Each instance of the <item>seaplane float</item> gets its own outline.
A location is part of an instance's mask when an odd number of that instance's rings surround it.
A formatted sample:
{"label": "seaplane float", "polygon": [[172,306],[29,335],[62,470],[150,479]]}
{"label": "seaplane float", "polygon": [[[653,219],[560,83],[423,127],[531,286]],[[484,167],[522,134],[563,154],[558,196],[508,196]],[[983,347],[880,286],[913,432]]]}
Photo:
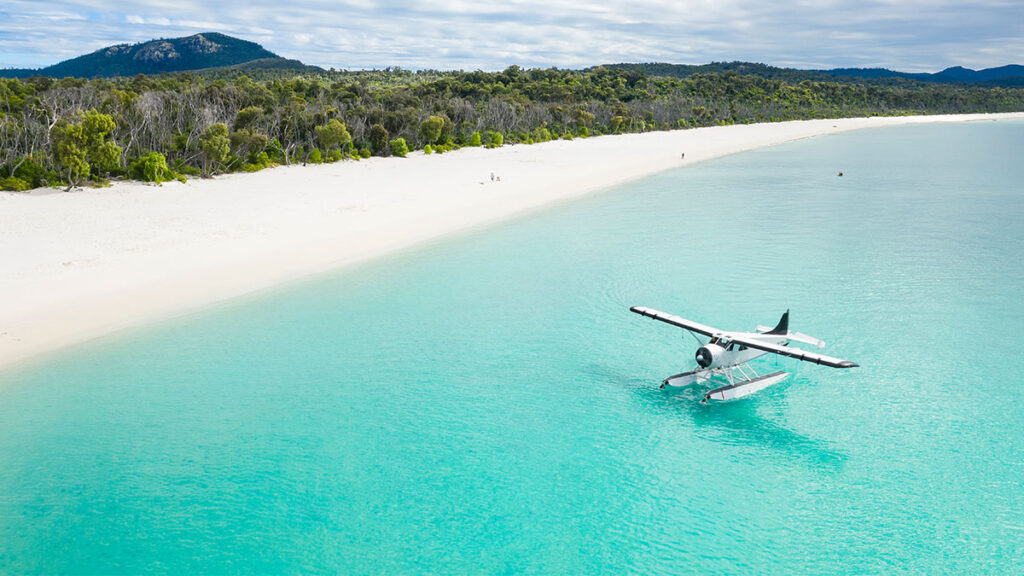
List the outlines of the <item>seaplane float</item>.
{"label": "seaplane float", "polygon": [[[700,346],[694,355],[698,366],[694,370],[670,376],[663,381],[661,387],[681,387],[709,382],[717,382],[725,385],[707,391],[700,402],[705,403],[709,400],[732,400],[747,396],[784,380],[790,374],[781,371],[760,375],[747,363],[766,354],[774,354],[833,368],[849,368],[858,367],[856,363],[790,346],[793,341],[823,349],[826,343],[816,338],[789,330],[789,310],[785,312],[775,327],[757,326],[754,332],[731,332],[721,330],[677,316],[642,306],[633,306],[630,311],[681,328],[691,333]],[[705,343],[699,339],[698,334],[711,339]]]}

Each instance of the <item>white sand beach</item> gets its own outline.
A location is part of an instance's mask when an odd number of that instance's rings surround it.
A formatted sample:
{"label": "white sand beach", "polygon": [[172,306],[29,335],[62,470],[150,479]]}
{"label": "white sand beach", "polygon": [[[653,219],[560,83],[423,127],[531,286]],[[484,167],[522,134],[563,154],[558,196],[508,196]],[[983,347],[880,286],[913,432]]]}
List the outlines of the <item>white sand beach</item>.
{"label": "white sand beach", "polygon": [[493,223],[657,172],[741,151],[842,131],[902,124],[1024,118],[1024,113],[1008,114],[823,120],[736,126],[591,138],[492,149],[468,148],[442,155],[411,154],[408,158],[377,158],[326,165],[281,167],[260,172],[156,186],[121,182],[107,188],[72,191],[38,190],[28,193],[0,193],[0,367],[143,323],[186,313],[220,301],[390,253],[442,236]]}

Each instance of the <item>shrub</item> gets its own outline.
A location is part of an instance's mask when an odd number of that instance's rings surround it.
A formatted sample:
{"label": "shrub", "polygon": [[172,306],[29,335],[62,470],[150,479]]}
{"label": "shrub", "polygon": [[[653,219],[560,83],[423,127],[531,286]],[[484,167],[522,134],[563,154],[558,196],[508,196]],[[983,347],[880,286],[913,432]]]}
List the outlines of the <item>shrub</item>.
{"label": "shrub", "polygon": [[241,166],[241,170],[247,172],[255,172],[274,165],[266,151],[257,153],[250,154],[247,161]]}
{"label": "shrub", "polygon": [[15,177],[8,177],[4,178],[0,178],[0,190],[15,191],[23,191],[31,189],[32,187],[30,183],[22,179]]}
{"label": "shrub", "polygon": [[268,153],[264,151],[254,155],[253,159],[253,163],[258,165],[262,168],[270,167],[273,163]]}
{"label": "shrub", "polygon": [[425,155],[429,155],[433,153],[433,150],[430,144],[428,144],[424,146],[423,151]]}
{"label": "shrub", "polygon": [[175,160],[170,167],[171,171],[179,175],[178,179],[184,181],[184,175],[193,176],[201,176],[201,170],[197,167],[187,164],[184,160],[180,159]]}
{"label": "shrub", "polygon": [[129,167],[129,175],[134,179],[149,182],[154,182],[158,184],[172,180],[177,176],[173,171],[168,168],[165,158],[161,153],[153,151],[134,160]]}
{"label": "shrub", "polygon": [[481,136],[480,132],[474,132],[471,137],[468,146],[476,147],[481,146]]}
{"label": "shrub", "polygon": [[493,132],[490,136],[490,140],[489,147],[499,147],[503,146],[504,140],[503,135],[499,132]]}
{"label": "shrub", "polygon": [[408,154],[409,150],[406,142],[404,138],[400,137],[389,142],[390,149],[392,154],[399,157],[404,157]]}
{"label": "shrub", "polygon": [[52,182],[57,182],[60,178],[54,171],[48,170],[40,164],[31,155],[25,158],[20,166],[15,170],[13,176],[30,184],[30,188],[34,188],[47,186]]}
{"label": "shrub", "polygon": [[359,149],[359,156],[362,158],[370,158],[371,154],[371,151],[369,147],[364,147]]}
{"label": "shrub", "polygon": [[311,163],[318,164],[323,162],[323,157],[321,151],[317,148],[313,148],[313,149],[308,158],[308,162]]}
{"label": "shrub", "polygon": [[331,150],[328,156],[328,161],[332,162],[336,162],[342,160],[345,156],[345,155],[340,148],[335,148]]}

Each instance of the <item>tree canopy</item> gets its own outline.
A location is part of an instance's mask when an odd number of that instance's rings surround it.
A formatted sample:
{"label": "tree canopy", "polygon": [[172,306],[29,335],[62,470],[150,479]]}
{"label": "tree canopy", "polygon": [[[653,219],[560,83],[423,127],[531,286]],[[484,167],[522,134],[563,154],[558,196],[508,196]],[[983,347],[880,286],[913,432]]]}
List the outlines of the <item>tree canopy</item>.
{"label": "tree canopy", "polygon": [[[602,134],[676,129],[727,124],[860,116],[1024,111],[1024,89],[902,81],[894,85],[762,77],[732,70],[676,76],[651,75],[642,68],[600,67],[585,70],[525,69],[513,66],[501,72],[412,72],[396,68],[365,72],[325,71],[298,74],[288,70],[262,71],[253,78],[236,70],[106,79],[52,78],[0,79],[0,189],[17,190],[50,185],[72,186],[114,178],[136,178],[145,173],[167,178],[256,170],[277,164],[312,161],[335,161],[396,153],[391,143],[401,139],[409,151],[429,146],[437,154],[468,145],[509,145]],[[154,153],[165,159],[164,171]]]}

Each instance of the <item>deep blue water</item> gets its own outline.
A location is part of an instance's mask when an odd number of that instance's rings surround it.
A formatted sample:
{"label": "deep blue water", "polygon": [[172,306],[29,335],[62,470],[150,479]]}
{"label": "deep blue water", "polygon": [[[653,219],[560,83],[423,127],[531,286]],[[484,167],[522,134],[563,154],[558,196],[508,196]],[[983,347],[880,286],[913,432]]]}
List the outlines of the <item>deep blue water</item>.
{"label": "deep blue water", "polygon": [[[1009,121],[875,129],[807,140],[727,157],[650,178],[548,211],[198,313],[80,346],[0,376],[0,573],[635,573],[1024,574],[1024,188],[1019,175],[1024,123]],[[679,330],[629,313],[629,305],[647,305],[726,329],[748,330],[792,309],[791,328],[827,340],[826,353],[857,361],[862,367],[843,371],[766,358],[757,365],[794,372],[787,382],[733,404],[701,405],[702,389],[658,390],[662,378],[692,366],[693,341]]]}

